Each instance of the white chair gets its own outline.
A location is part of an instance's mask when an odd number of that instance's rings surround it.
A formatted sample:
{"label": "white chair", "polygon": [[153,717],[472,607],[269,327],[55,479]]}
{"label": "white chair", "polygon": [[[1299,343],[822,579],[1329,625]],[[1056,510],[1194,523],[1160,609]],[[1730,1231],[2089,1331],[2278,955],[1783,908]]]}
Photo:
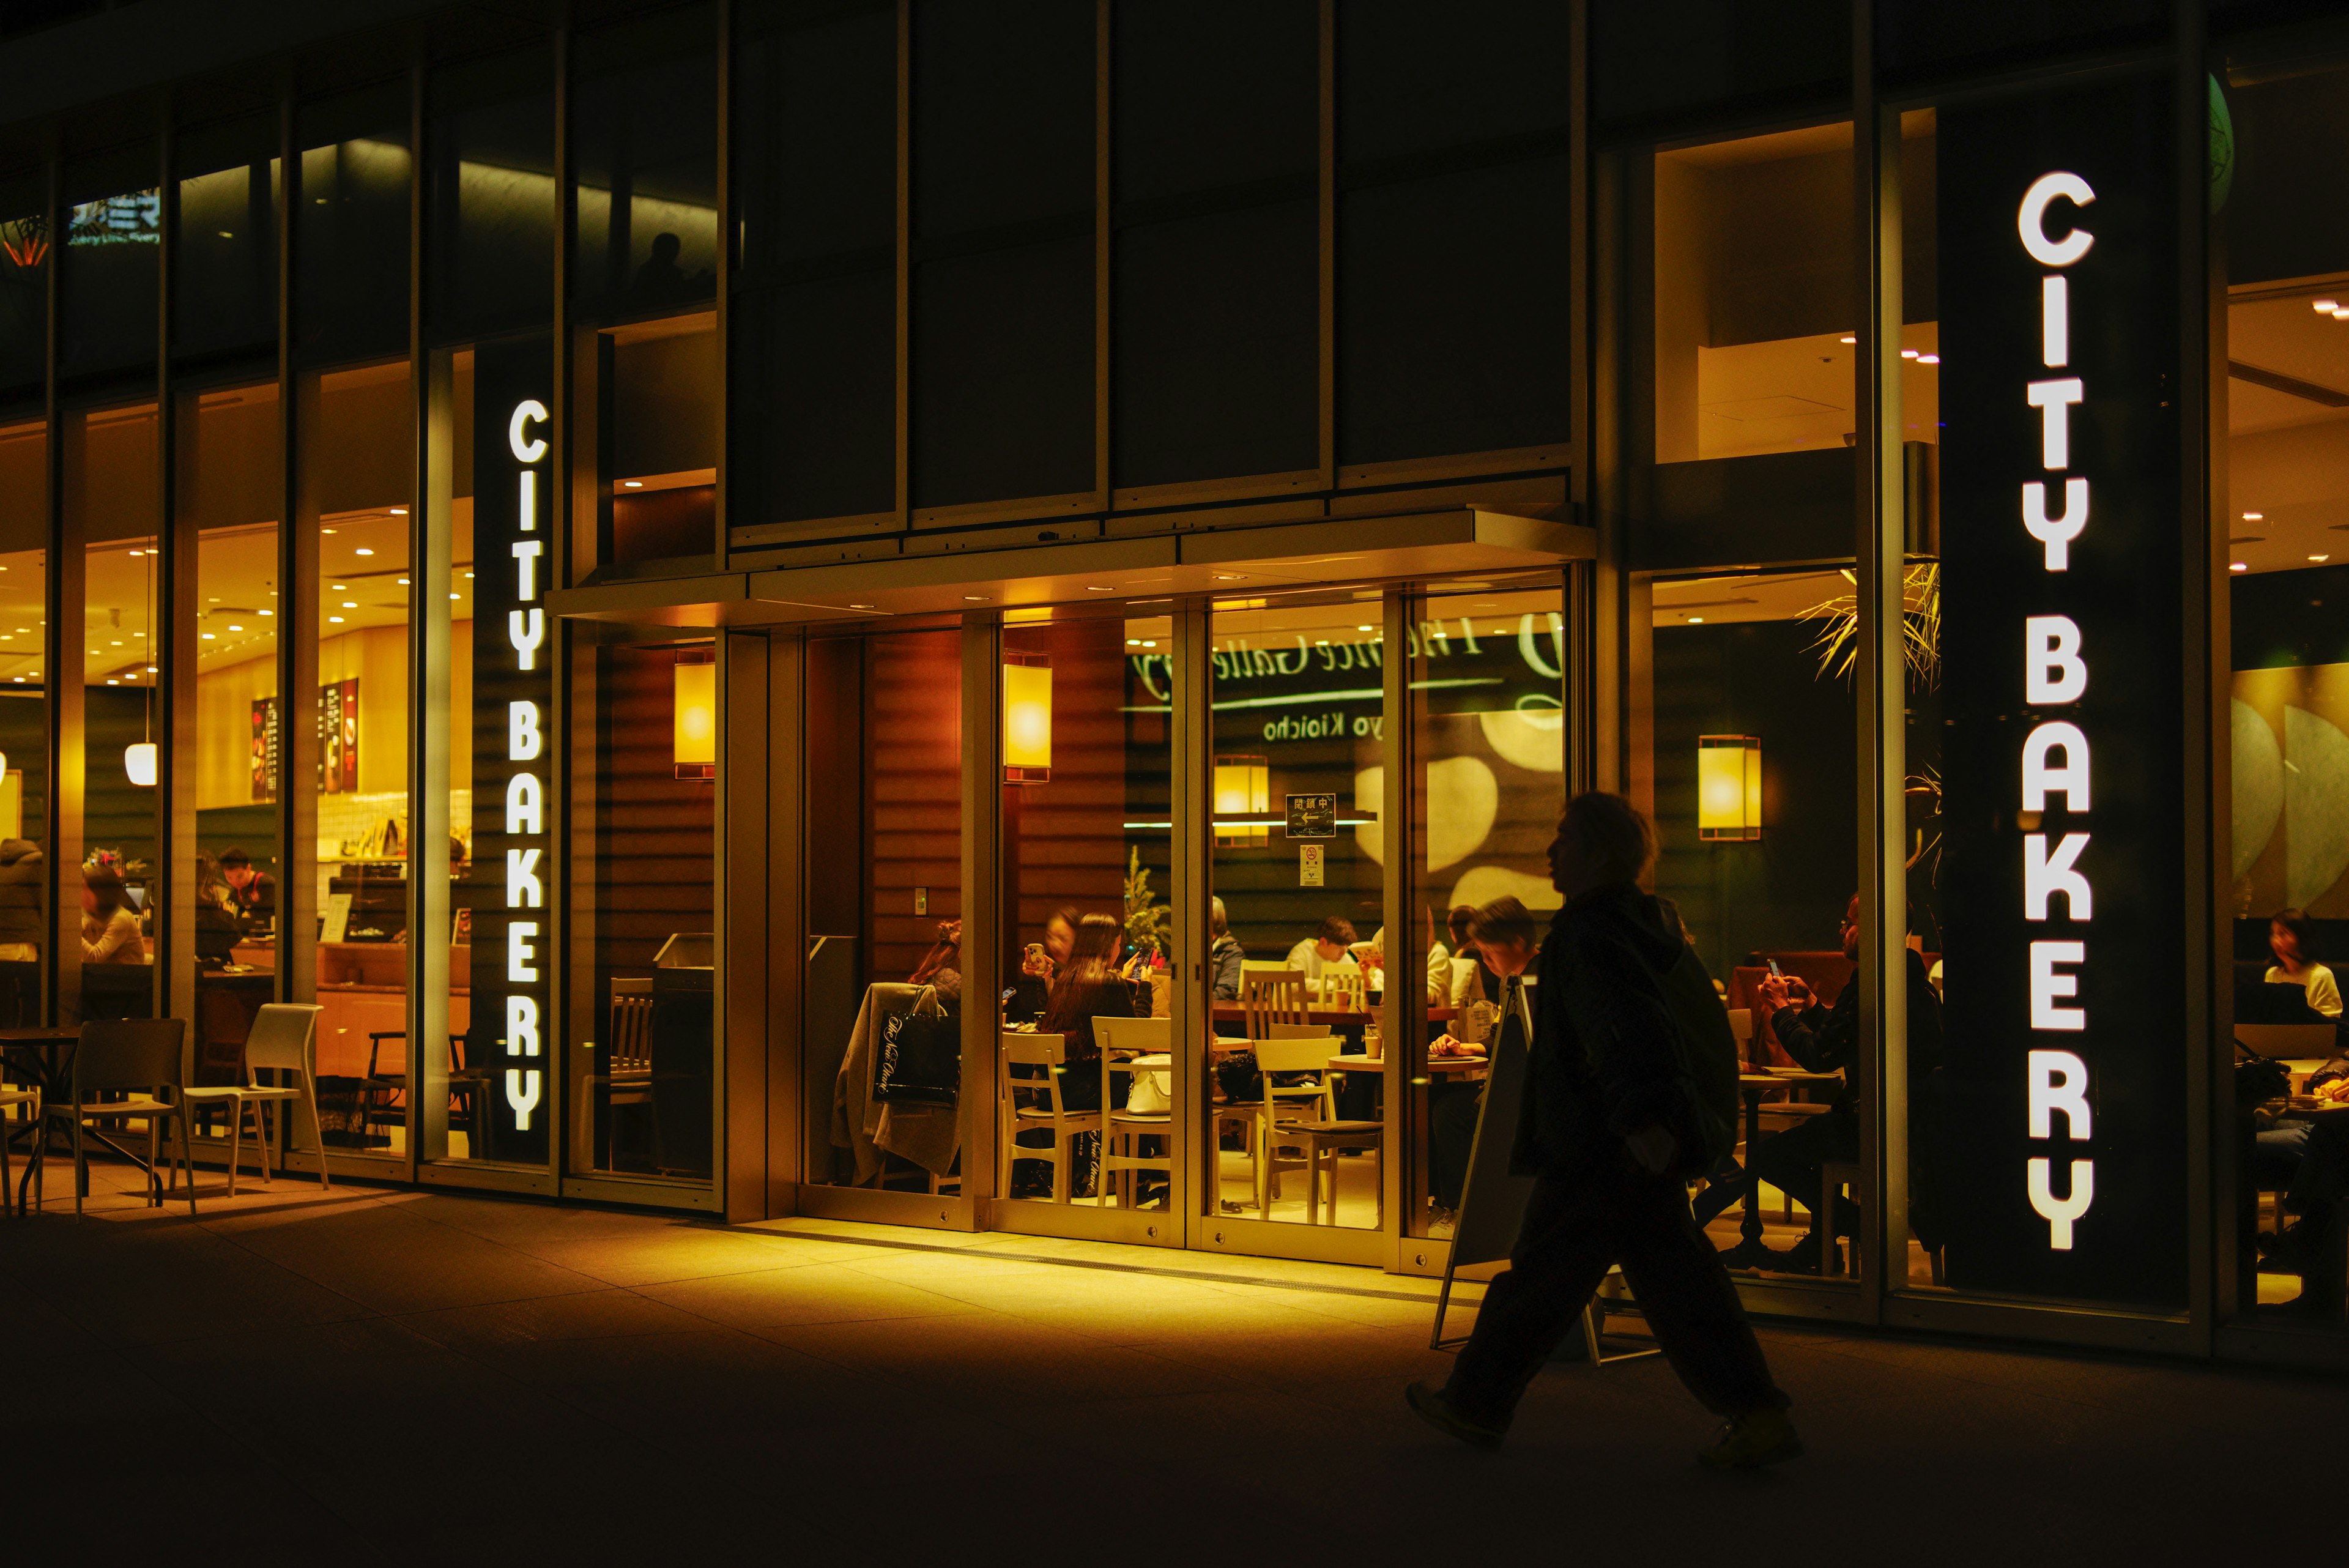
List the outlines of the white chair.
{"label": "white chair", "polygon": [[[307,1111],[317,1152],[322,1191],[331,1187],[316,1095],[315,1048],[317,1025],[324,1008],[316,1004],[269,1003],[258,1009],[244,1047],[243,1085],[191,1086],[183,1092],[190,1108],[226,1103],[232,1111],[227,1195],[234,1197],[246,1107],[253,1107],[259,1171],[264,1182],[274,1179],[269,1136],[274,1126],[276,1142],[275,1171],[285,1169],[288,1117],[295,1102]],[[283,1075],[281,1082],[266,1083],[255,1079],[257,1071]],[[264,1114],[270,1106],[277,1107],[274,1117]]]}
{"label": "white chair", "polygon": [[[1163,1172],[1172,1190],[1174,1167],[1172,1108],[1157,1112],[1133,1110],[1128,1103],[1121,1103],[1112,1092],[1112,1069],[1137,1056],[1171,1054],[1171,1019],[1098,1017],[1092,1020],[1093,1037],[1101,1051],[1102,1138],[1098,1202],[1106,1204],[1114,1177],[1119,1178],[1121,1207],[1135,1207],[1135,1171]],[[1160,1153],[1144,1156],[1140,1151],[1143,1137],[1156,1138],[1162,1146]],[[1131,1081],[1138,1082],[1144,1072],[1127,1068]]]}
{"label": "white chair", "polygon": [[[171,1168],[175,1184],[180,1168],[186,1168],[191,1215],[196,1212],[195,1186],[188,1138],[184,1048],[187,1021],[178,1019],[92,1020],[83,1024],[72,1062],[70,1100],[44,1106],[44,1121],[62,1117],[69,1123],[76,1181],[76,1215],[82,1215],[88,1174],[82,1131],[88,1122],[143,1120],[149,1136],[148,1174],[152,1205],[161,1207],[165,1191],[158,1168],[161,1163],[160,1122],[174,1122],[179,1139],[179,1165]],[[115,1092],[125,1097],[101,1101],[95,1096]]]}
{"label": "white chair", "polygon": [[1284,968],[1244,971],[1241,1000],[1248,1039],[1269,1038],[1271,1023],[1309,1023],[1305,975],[1301,970]]}
{"label": "white chair", "polygon": [[[999,1158],[998,1191],[1010,1194],[1013,1159],[1041,1159],[1052,1165],[1052,1201],[1066,1204],[1070,1199],[1070,1167],[1073,1160],[1071,1141],[1079,1134],[1102,1131],[1102,1113],[1067,1110],[1063,1103],[1062,1079],[1065,1069],[1065,1035],[1003,1031],[999,1053]],[[1049,1147],[1018,1146],[1016,1134],[1047,1128],[1052,1136]],[[1023,1075],[1014,1073],[1015,1066],[1030,1070]]]}
{"label": "white chair", "polygon": [[[26,1122],[5,1115],[9,1110],[24,1108],[37,1140],[43,1134],[39,1091],[36,1088],[17,1088],[0,1084],[0,1210],[7,1210],[15,1203],[9,1142]],[[27,1153],[34,1175],[37,1178],[39,1164],[36,1148]],[[25,1212],[20,1206],[15,1212]]]}
{"label": "white chair", "polygon": [[[1262,1100],[1255,1103],[1255,1150],[1257,1212],[1268,1219],[1278,1189],[1278,1173],[1281,1168],[1310,1169],[1311,1158],[1282,1161],[1278,1154],[1285,1128],[1302,1122],[1327,1121],[1332,1113],[1328,1061],[1340,1050],[1342,1039],[1327,1032],[1250,1040],[1259,1070],[1264,1075]],[[1275,1075],[1304,1077],[1306,1082],[1284,1085],[1273,1082]]]}

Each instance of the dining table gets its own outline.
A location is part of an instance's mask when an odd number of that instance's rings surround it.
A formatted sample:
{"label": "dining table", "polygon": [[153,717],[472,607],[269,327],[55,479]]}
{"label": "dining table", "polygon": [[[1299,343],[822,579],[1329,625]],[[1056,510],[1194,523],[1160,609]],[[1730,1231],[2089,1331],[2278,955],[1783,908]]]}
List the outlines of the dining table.
{"label": "dining table", "polygon": [[1741,1242],[1721,1253],[1724,1265],[1733,1269],[1769,1269],[1775,1264],[1777,1253],[1764,1244],[1758,1186],[1749,1172],[1754,1152],[1758,1144],[1761,1109],[1765,1097],[1779,1090],[1790,1096],[1796,1085],[1842,1083],[1841,1074],[1797,1069],[1758,1069],[1742,1066],[1739,1075],[1740,1093],[1744,1104],[1744,1142],[1748,1172],[1742,1198]]}

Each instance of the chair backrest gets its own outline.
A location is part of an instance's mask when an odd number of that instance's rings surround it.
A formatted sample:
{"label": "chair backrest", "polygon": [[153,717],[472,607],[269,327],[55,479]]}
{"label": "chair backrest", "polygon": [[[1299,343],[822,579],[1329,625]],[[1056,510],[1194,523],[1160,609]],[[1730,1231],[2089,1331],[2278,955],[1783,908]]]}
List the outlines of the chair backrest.
{"label": "chair backrest", "polygon": [[[999,1094],[1007,1106],[1017,1106],[1019,1094],[1045,1096],[1043,1107],[1057,1116],[1061,1113],[1060,1075],[1065,1062],[1066,1035],[1007,1030],[1001,1033],[999,1054]],[[1021,1066],[1044,1070],[1029,1075],[1016,1076],[1011,1069]]]}
{"label": "chair backrest", "polygon": [[1251,1040],[1260,1071],[1270,1073],[1321,1073],[1327,1070],[1329,1059],[1340,1052],[1344,1044],[1341,1037],[1325,1033],[1316,1035]]}
{"label": "chair backrest", "polygon": [[1301,970],[1283,969],[1243,973],[1242,1000],[1248,1035],[1260,1038],[1265,1033],[1263,1026],[1275,1022],[1303,1023],[1309,1022],[1305,976]]}
{"label": "chair backrest", "polygon": [[256,1069],[299,1071],[306,1077],[313,1074],[312,1051],[316,1030],[324,1007],[316,1004],[267,1003],[257,1010],[245,1042],[245,1063],[248,1074]]}
{"label": "chair backrest", "polygon": [[1727,1009],[1730,1025],[1741,1062],[1750,1060],[1750,1050],[1754,1029],[1754,1012],[1749,1006]]}
{"label": "chair backrest", "polygon": [[1093,1038],[1102,1054],[1158,1054],[1171,1051],[1171,1019],[1164,1017],[1128,1018],[1102,1016],[1092,1019]]}
{"label": "chair backrest", "polygon": [[650,994],[618,994],[616,988],[612,1002],[610,1070],[615,1075],[649,1071],[650,1026],[654,1003]]}
{"label": "chair backrest", "polygon": [[1330,1029],[1321,1024],[1284,1023],[1268,1023],[1262,1038],[1271,1040],[1321,1039],[1333,1037]]}
{"label": "chair backrest", "polygon": [[150,1092],[163,1086],[179,1087],[184,1085],[186,1020],[168,1019],[94,1020],[84,1023],[75,1054],[73,1074],[76,1104],[86,1104],[92,1093],[110,1091]]}

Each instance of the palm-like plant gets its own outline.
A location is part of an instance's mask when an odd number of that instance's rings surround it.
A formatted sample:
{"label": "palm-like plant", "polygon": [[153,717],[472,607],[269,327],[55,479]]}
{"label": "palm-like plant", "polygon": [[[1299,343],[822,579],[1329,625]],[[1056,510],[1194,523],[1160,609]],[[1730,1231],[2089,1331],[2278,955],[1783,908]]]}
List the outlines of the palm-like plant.
{"label": "palm-like plant", "polygon": [[[1938,562],[1909,566],[1904,574],[1903,655],[1910,680],[1929,691],[1938,685],[1940,671],[1939,643],[1940,605]],[[1803,611],[1800,618],[1826,622],[1812,648],[1819,654],[1819,678],[1849,677],[1855,667],[1857,649],[1858,609],[1856,591],[1825,599]],[[1856,585],[1856,574],[1846,568],[1841,575]]]}

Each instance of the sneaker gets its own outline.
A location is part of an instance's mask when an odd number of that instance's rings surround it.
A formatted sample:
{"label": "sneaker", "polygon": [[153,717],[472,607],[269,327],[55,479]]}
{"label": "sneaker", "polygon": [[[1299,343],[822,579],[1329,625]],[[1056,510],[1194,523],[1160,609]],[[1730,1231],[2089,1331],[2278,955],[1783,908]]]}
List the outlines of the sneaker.
{"label": "sneaker", "polygon": [[1716,1470],[1750,1470],[1800,1456],[1804,1450],[1801,1439],[1785,1410],[1767,1406],[1735,1416],[1727,1422],[1713,1445],[1699,1453],[1699,1462]]}
{"label": "sneaker", "polygon": [[1433,1428],[1479,1449],[1489,1451],[1499,1449],[1505,1437],[1505,1430],[1472,1421],[1458,1412],[1443,1391],[1423,1381],[1415,1381],[1406,1388],[1406,1400],[1411,1408]]}

